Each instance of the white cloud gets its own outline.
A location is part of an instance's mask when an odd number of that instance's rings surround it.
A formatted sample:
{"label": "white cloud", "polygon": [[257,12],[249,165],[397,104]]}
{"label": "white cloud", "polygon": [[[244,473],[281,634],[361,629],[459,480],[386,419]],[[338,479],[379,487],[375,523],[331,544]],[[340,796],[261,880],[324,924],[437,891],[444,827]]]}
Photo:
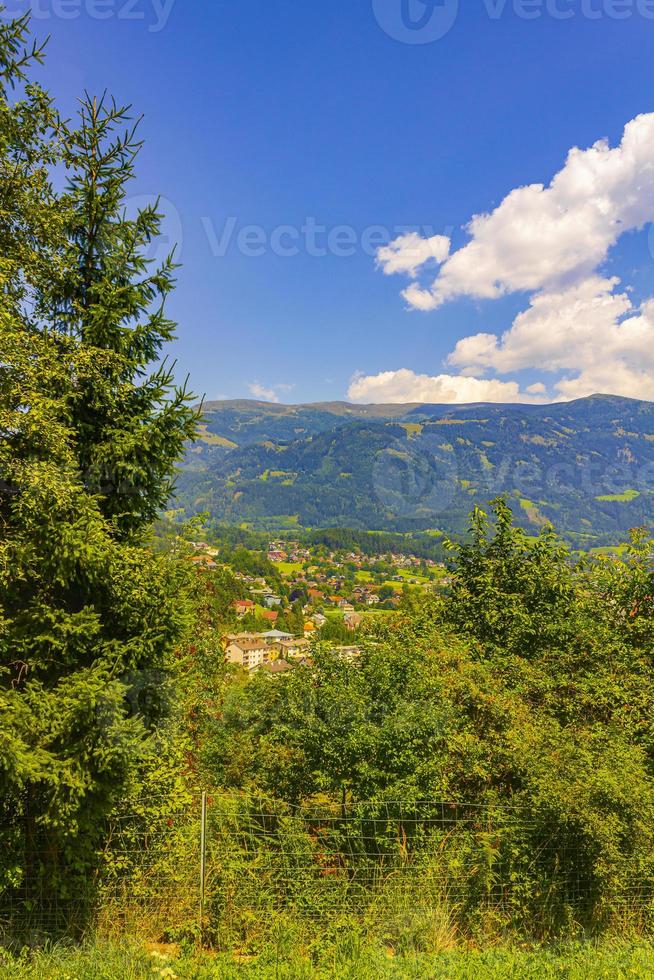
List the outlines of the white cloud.
{"label": "white cloud", "polygon": [[407,403],[411,402],[434,403],[509,402],[546,401],[539,392],[521,392],[519,383],[443,374],[436,376],[415,373],[407,368],[379,373],[373,376],[357,375],[352,379],[348,392],[348,398],[355,403]]}
{"label": "white cloud", "polygon": [[633,397],[654,398],[654,300],[637,310],[625,292],[615,292],[619,280],[592,276],[566,290],[537,294],[526,311],[518,315],[510,329],[499,340],[494,334],[477,334],[459,341],[447,362],[465,372],[485,373],[489,368],[501,374],[536,366],[545,372],[564,372],[564,377],[555,384],[555,389],[567,399],[597,392],[616,392]]}
{"label": "white cloud", "polygon": [[414,278],[420,268],[430,261],[440,264],[447,259],[450,249],[450,240],[447,236],[437,235],[427,238],[423,238],[416,232],[411,232],[398,237],[388,245],[377,249],[377,260],[386,275],[404,273]]}
{"label": "white cloud", "polygon": [[619,344],[616,334],[618,320],[632,309],[631,302],[625,293],[614,293],[618,280],[593,276],[566,290],[536,294],[532,299],[529,308],[517,316],[511,328],[499,339],[493,334],[480,334],[469,336],[458,342],[448,359],[449,364],[460,368],[493,369],[503,373],[519,370],[537,364],[544,370],[551,371],[580,368],[600,353],[598,346],[602,346],[601,357],[607,354],[606,343],[610,339],[612,347]]}
{"label": "white cloud", "polygon": [[248,385],[248,390],[255,399],[276,403],[280,403],[280,398],[278,392],[286,392],[291,391],[294,385],[280,384],[269,387],[267,387],[256,380]]}
{"label": "white cloud", "polygon": [[423,311],[427,311],[435,309],[439,304],[435,303],[433,295],[428,289],[424,289],[414,283],[404,290],[402,294],[412,308]]}
{"label": "white cloud", "polygon": [[279,397],[274,389],[266,387],[258,382],[253,382],[248,385],[249,391],[255,399],[277,403],[280,401]]}
{"label": "white cloud", "polygon": [[[410,304],[420,309],[433,309],[461,295],[490,300],[512,292],[556,288],[592,273],[605,259],[609,250],[623,233],[643,226],[654,218],[654,113],[638,116],[626,126],[621,144],[613,150],[605,139],[584,150],[573,147],[564,166],[548,186],[533,184],[512,190],[492,213],[474,216],[467,229],[472,239],[445,260],[436,279],[427,290],[412,286],[403,293]],[[413,279],[419,267],[418,260],[430,241],[416,236],[404,245],[405,235],[381,251],[395,257],[389,271],[408,271]]]}
{"label": "white cloud", "polygon": [[[515,384],[484,378],[490,374],[505,375],[531,368],[550,373],[552,398],[571,398],[602,392],[654,399],[654,299],[637,308],[618,278],[602,276],[601,267],[620,236],[654,220],[654,113],[638,116],[626,125],[620,145],[612,149],[604,139],[585,150],[572,148],[563,167],[548,186],[535,184],[514,189],[492,213],[475,216],[468,226],[471,241],[441,261],[441,269],[430,285],[412,282],[402,294],[413,309],[432,310],[461,296],[490,300],[515,292],[529,293],[529,304],[500,338],[492,333],[478,333],[460,340],[446,362],[460,375],[413,376],[452,391],[454,402],[467,385]],[[379,258],[386,272],[403,272],[415,280],[421,267],[418,260],[427,250],[429,239],[405,241],[405,235],[387,247]],[[518,391],[517,400],[545,400],[548,390],[540,381]],[[374,387],[381,375],[368,379]],[[419,391],[423,382],[419,380],[413,386]]]}

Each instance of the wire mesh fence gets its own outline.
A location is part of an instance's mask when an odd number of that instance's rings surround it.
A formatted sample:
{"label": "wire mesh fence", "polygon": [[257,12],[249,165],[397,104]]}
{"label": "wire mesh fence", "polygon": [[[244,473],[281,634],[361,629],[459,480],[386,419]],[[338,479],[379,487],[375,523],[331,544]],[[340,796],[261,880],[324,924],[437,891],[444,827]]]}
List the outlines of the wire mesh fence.
{"label": "wire mesh fence", "polygon": [[5,881],[0,898],[0,932],[4,937],[22,935],[34,940],[54,931],[78,933],[85,928],[174,940],[189,935],[223,948],[255,948],[281,920],[327,928],[348,921],[387,937],[434,929],[471,933],[491,926],[539,936],[552,936],[571,926],[589,928],[620,917],[647,927],[654,911],[654,868],[618,860],[609,866],[599,858],[581,820],[520,806],[434,801],[313,802],[300,806],[239,794],[197,792],[172,802],[167,796],[131,800],[112,814],[92,874],[79,876],[77,888],[59,886],[36,871],[52,862],[52,854],[21,856],[14,879]]}
{"label": "wire mesh fence", "polygon": [[[25,800],[16,799],[16,817],[7,828],[0,828],[0,944],[25,943],[37,945],[50,937],[70,936],[78,938],[101,921],[119,931],[138,910],[144,919],[150,912],[155,913],[169,897],[177,901],[181,891],[169,869],[176,867],[176,857],[182,857],[179,839],[173,828],[184,827],[187,833],[186,856],[197,846],[194,839],[198,822],[196,794],[187,794],[181,800],[163,792],[125,801],[112,812],[98,834],[85,834],[82,826],[67,833],[34,824],[30,818],[30,809]],[[197,874],[187,882],[191,889],[188,901],[194,901]]]}

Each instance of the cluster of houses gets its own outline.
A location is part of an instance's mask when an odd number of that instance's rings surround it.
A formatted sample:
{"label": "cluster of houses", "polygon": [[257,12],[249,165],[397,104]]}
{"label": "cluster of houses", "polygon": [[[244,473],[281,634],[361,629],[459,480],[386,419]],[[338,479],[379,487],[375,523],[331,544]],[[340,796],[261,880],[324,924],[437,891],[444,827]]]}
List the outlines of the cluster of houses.
{"label": "cluster of houses", "polygon": [[251,671],[267,667],[282,660],[302,662],[309,653],[309,640],[304,637],[296,638],[291,634],[276,629],[263,633],[252,633],[228,634],[221,639],[227,662]]}
{"label": "cluster of houses", "polygon": [[[259,608],[254,600],[236,600],[231,604],[238,619],[241,620],[250,615],[255,615],[274,626],[279,618],[279,612],[274,610]],[[326,617],[319,613],[314,613],[311,619],[307,620],[304,625],[304,635],[309,636],[315,633],[327,622]]]}
{"label": "cluster of houses", "polygon": [[[261,671],[273,675],[281,675],[294,670],[297,666],[311,664],[311,651],[310,642],[307,637],[297,637],[279,630],[271,630],[263,633],[248,633],[228,634],[222,637],[221,643],[227,663],[235,665],[251,673]],[[342,646],[335,649],[343,659],[354,661],[360,654],[359,648]]]}
{"label": "cluster of houses", "polygon": [[218,566],[216,560],[218,553],[217,549],[213,548],[204,542],[191,542],[191,545],[194,550],[194,554],[190,556],[190,560],[195,566],[204,570],[215,570]]}
{"label": "cluster of houses", "polygon": [[[311,561],[313,557],[311,549],[302,546],[299,542],[275,540],[270,542],[268,550],[268,557],[270,561],[275,562],[303,563]],[[391,565],[403,570],[420,569],[423,565],[429,568],[443,567],[441,563],[429,558],[422,558],[409,554],[399,554],[391,552],[383,556]],[[345,562],[359,568],[367,567],[371,558],[358,551],[347,553],[328,552],[327,561],[335,563]]]}
{"label": "cluster of houses", "polygon": [[[346,615],[353,613],[355,609],[375,607],[383,603],[385,608],[399,606],[401,589],[397,589],[398,595],[381,597],[378,591],[382,583],[377,572],[377,584],[361,582],[352,587],[345,574],[338,574],[347,565],[349,575],[354,569],[364,573],[369,571],[374,559],[359,552],[343,553],[330,552],[327,556],[317,557],[297,542],[285,542],[277,540],[269,544],[268,559],[274,563],[287,563],[304,566],[292,573],[292,586],[307,589],[310,604],[314,607],[336,607]],[[437,562],[411,555],[401,555],[392,553],[384,556],[384,561],[391,567],[391,574],[386,574],[386,581],[405,585],[425,585],[424,571],[429,569],[442,568]],[[417,577],[408,576],[406,571],[415,571]],[[348,598],[338,593],[341,589],[346,590]],[[371,571],[371,580],[376,576]]]}
{"label": "cluster of houses", "polygon": [[335,607],[345,612],[353,611],[355,607],[352,602],[360,603],[367,606],[373,606],[378,605],[381,601],[380,595],[373,591],[373,586],[356,586],[352,592],[352,601],[339,595],[328,595],[316,588],[309,588],[308,593],[310,599],[315,603],[330,605]]}
{"label": "cluster of houses", "polygon": [[[261,628],[262,622],[268,627],[265,631],[230,633],[222,637],[221,644],[226,662],[252,674],[261,672],[274,676],[288,675],[300,665],[312,665],[312,641],[328,621],[325,613],[338,610],[348,630],[355,631],[362,623],[366,610],[381,605],[381,609],[400,604],[400,595],[389,596],[389,580],[405,584],[412,582],[405,569],[421,566],[421,560],[413,556],[398,555],[386,556],[386,567],[381,570],[371,568],[372,561],[359,553],[316,556],[298,543],[273,541],[268,548],[268,558],[274,563],[286,563],[296,567],[282,569],[283,597],[271,588],[264,577],[249,575],[233,568],[232,573],[246,588],[249,598],[233,600],[232,607],[236,616],[247,630],[247,616]],[[290,603],[303,596],[304,627],[300,637],[278,629],[278,619]],[[218,568],[218,550],[203,542],[194,542],[190,560],[203,571]],[[360,656],[360,649],[354,645],[333,647],[334,651],[344,660],[355,663]],[[352,568],[345,569],[344,565],[360,567],[359,582],[352,582]],[[424,568],[422,579],[416,579],[416,584],[425,583]],[[389,559],[395,568],[388,569]],[[426,565],[437,564],[427,560]]]}
{"label": "cluster of houses", "polygon": [[297,542],[285,542],[277,540],[269,542],[268,553],[269,561],[276,562],[304,563],[311,559],[311,550],[302,546]]}
{"label": "cluster of houses", "polygon": [[[417,578],[407,575],[407,569],[438,565],[435,561],[421,559],[411,555],[384,555],[385,568],[370,568],[374,560],[357,552],[317,556],[297,542],[274,540],[269,543],[268,557],[272,562],[294,566],[282,568],[283,597],[272,590],[264,577],[250,575],[232,569],[234,575],[247,589],[250,597],[233,602],[233,609],[239,620],[251,614],[274,630],[285,608],[298,597],[304,597],[305,636],[309,636],[322,629],[327,621],[326,614],[331,610],[342,613],[344,625],[352,632],[359,627],[367,610],[379,607],[385,611],[400,606],[403,588],[409,585],[433,588],[433,582],[439,578],[441,586],[446,584],[444,575],[431,577],[425,567],[421,569],[422,575]],[[195,542],[191,561],[204,571],[217,568],[217,550],[203,542]],[[354,582],[352,566],[361,570]]]}

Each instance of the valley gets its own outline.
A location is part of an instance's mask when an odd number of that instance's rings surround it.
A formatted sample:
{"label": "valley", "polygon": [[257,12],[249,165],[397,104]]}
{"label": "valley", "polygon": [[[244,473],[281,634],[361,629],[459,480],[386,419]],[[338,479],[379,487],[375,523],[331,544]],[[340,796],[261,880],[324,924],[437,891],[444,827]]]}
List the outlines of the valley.
{"label": "valley", "polygon": [[175,502],[187,517],[205,511],[218,522],[275,532],[312,528],[335,527],[402,533],[462,533],[471,509],[499,495],[508,496],[519,524],[535,535],[550,521],[577,549],[607,548],[623,539],[625,531],[636,525],[651,526],[654,485],[654,404],[644,401],[599,395],[575,401],[550,405],[385,405],[361,406],[338,403],[292,406],[246,401],[206,403],[199,441],[188,449],[178,477]]}

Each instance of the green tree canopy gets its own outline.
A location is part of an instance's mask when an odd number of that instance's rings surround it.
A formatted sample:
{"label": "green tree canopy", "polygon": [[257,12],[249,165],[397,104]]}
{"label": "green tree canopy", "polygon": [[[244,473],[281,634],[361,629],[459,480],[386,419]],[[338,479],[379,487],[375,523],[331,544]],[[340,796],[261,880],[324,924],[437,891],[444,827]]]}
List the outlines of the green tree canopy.
{"label": "green tree canopy", "polygon": [[[150,274],[142,250],[159,229],[159,217],[153,207],[130,221],[121,214],[136,152],[133,134],[111,140],[125,113],[101,102],[84,101],[78,131],[60,124],[48,96],[28,80],[30,67],[42,57],[39,49],[28,47],[26,18],[0,26],[0,436],[0,822],[4,846],[0,863],[0,886],[13,881],[25,896],[71,897],[86,882],[105,814],[147,755],[163,719],[172,651],[187,622],[180,566],[139,546],[137,539],[168,494],[173,463],[193,430],[195,414],[167,369],[151,365],[173,333],[158,301],[172,288],[171,263]],[[70,190],[58,196],[51,186],[52,167],[65,164],[71,173]]]}

